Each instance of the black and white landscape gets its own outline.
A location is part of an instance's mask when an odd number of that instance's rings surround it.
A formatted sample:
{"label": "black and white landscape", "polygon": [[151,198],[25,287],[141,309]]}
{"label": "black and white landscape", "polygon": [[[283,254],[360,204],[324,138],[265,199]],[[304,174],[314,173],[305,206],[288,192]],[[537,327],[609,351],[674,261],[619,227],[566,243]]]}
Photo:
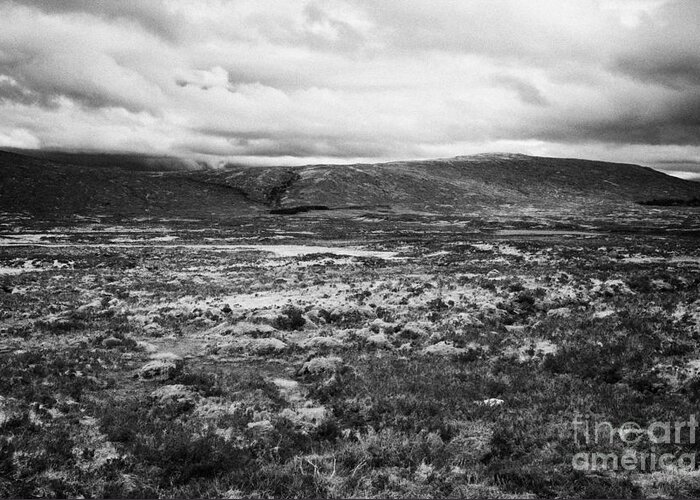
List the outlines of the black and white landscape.
{"label": "black and white landscape", "polygon": [[595,498],[696,497],[700,494],[700,147],[700,4],[693,0],[370,1],[354,0],[60,1],[0,0],[0,498],[387,497]]}

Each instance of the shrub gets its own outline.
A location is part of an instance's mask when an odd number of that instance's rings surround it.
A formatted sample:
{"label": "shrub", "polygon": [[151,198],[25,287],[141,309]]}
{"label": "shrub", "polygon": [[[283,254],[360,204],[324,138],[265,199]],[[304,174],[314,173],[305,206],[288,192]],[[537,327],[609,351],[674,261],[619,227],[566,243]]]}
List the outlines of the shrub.
{"label": "shrub", "polygon": [[303,311],[299,308],[292,305],[287,305],[282,310],[282,314],[275,320],[275,325],[278,329],[287,330],[298,330],[302,329],[306,322],[303,316]]}
{"label": "shrub", "polygon": [[183,484],[195,478],[213,478],[220,474],[244,472],[251,458],[250,451],[242,448],[232,441],[227,441],[213,432],[212,428],[201,432],[196,423],[170,418],[166,409],[151,406],[143,401],[133,399],[109,402],[99,410],[100,427],[110,441],[116,443],[132,454],[139,463],[148,467],[157,474],[156,481],[161,487]]}

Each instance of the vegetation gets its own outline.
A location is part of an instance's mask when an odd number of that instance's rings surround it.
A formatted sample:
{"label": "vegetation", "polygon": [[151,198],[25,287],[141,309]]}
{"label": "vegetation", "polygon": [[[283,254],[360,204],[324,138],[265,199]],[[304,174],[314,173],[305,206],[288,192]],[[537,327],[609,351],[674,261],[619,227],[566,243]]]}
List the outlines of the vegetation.
{"label": "vegetation", "polygon": [[[512,236],[493,231],[503,221],[478,218],[441,222],[441,216],[377,214],[370,222],[363,211],[343,218],[309,214],[261,220],[236,219],[211,229],[190,222],[112,221],[105,232],[73,221],[68,229],[31,222],[33,230],[14,233],[15,239],[42,236],[44,245],[0,246],[0,497],[507,497],[694,497],[700,494],[696,471],[677,468],[581,470],[573,465],[577,453],[669,453],[676,458],[699,451],[684,429],[680,442],[656,443],[647,435],[630,446],[618,437],[596,441],[575,422],[608,423],[617,433],[627,421],[642,426],[688,419],[700,406],[700,316],[697,229],[686,213],[645,219],[648,231],[638,230],[638,211],[626,217],[560,221],[552,233],[536,233],[551,223],[545,218],[512,218],[508,223],[523,234]],[[274,247],[289,242],[316,246],[317,253],[290,255],[295,246]],[[465,234],[464,223],[481,231]],[[144,250],[142,241],[159,242]]]}

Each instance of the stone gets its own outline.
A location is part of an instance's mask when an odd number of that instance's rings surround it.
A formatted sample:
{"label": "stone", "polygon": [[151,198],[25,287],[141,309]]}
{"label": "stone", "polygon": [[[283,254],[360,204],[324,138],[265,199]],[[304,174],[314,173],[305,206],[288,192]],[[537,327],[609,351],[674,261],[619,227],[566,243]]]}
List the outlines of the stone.
{"label": "stone", "polygon": [[464,349],[458,348],[444,341],[442,341],[427,347],[422,350],[422,353],[426,355],[447,356],[454,356],[462,354],[467,351]]}
{"label": "stone", "polygon": [[427,330],[423,325],[417,322],[407,322],[403,327],[400,334],[402,338],[413,339],[418,339],[426,337],[428,335]]}
{"label": "stone", "polygon": [[325,372],[336,372],[341,367],[343,363],[342,359],[336,356],[330,356],[326,357],[317,357],[305,362],[300,370],[300,374],[319,374]]}
{"label": "stone", "polygon": [[108,337],[102,340],[102,345],[107,348],[113,348],[121,346],[124,342],[122,340],[112,336],[113,337]]}
{"label": "stone", "polygon": [[489,398],[482,401],[481,402],[482,405],[490,407],[495,407],[500,406],[504,404],[504,400],[496,398]]}
{"label": "stone", "polygon": [[248,317],[250,323],[263,324],[270,326],[278,325],[278,320],[281,314],[270,310],[258,310]]}
{"label": "stone", "polygon": [[592,315],[593,320],[594,319],[603,319],[614,315],[617,313],[613,310],[604,310],[596,312]]}
{"label": "stone", "polygon": [[262,420],[258,421],[247,423],[247,430],[255,436],[264,436],[274,431],[274,427],[272,423],[268,420]]}
{"label": "stone", "polygon": [[572,312],[570,308],[566,307],[562,307],[558,308],[552,309],[547,312],[547,316],[549,317],[560,318],[566,318],[571,316]]}
{"label": "stone", "polygon": [[277,353],[287,349],[287,344],[279,339],[273,338],[245,338],[228,345],[226,350],[241,350],[254,355],[261,355]]}
{"label": "stone", "polygon": [[434,473],[434,466],[424,463],[426,462],[421,462],[417,468],[414,474],[415,480],[419,483],[427,483]]}
{"label": "stone", "polygon": [[368,344],[380,348],[385,348],[390,346],[389,338],[383,333],[379,333],[366,338]]}
{"label": "stone", "polygon": [[239,322],[231,327],[229,332],[231,335],[242,336],[269,336],[278,331],[275,328],[269,324],[265,323],[261,323]]}
{"label": "stone", "polygon": [[675,289],[672,285],[665,281],[660,279],[655,279],[651,280],[652,287],[656,290],[661,291],[672,291]]}
{"label": "stone", "polygon": [[369,325],[370,330],[375,333],[379,333],[384,332],[393,333],[396,329],[396,325],[393,323],[386,322],[383,320],[378,318],[373,320]]}
{"label": "stone", "polygon": [[142,367],[138,372],[139,377],[146,380],[166,380],[175,376],[180,370],[176,362],[167,360],[153,360]]}
{"label": "stone", "polygon": [[340,341],[332,337],[317,336],[306,340],[302,342],[302,346],[306,348],[325,348],[330,349],[343,347],[343,343]]}
{"label": "stone", "polygon": [[163,328],[158,324],[153,322],[152,322],[145,324],[143,327],[144,332],[153,335],[159,334],[163,332]]}

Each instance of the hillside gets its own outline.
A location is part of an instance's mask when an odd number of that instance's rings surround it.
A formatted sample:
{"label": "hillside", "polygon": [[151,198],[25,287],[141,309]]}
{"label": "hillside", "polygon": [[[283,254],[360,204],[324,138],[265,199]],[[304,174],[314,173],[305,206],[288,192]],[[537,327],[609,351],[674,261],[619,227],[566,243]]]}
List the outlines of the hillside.
{"label": "hillside", "polygon": [[159,172],[177,172],[202,169],[207,167],[206,163],[199,161],[169,156],[122,153],[86,152],[71,152],[47,150],[31,150],[15,148],[6,148],[4,151],[60,164],[68,163],[75,166],[98,167],[128,171]]}
{"label": "hillside", "polygon": [[244,194],[234,187],[204,183],[197,179],[170,175],[166,172],[153,172],[106,167],[102,166],[92,167],[32,157],[21,154],[0,151],[0,212],[22,212],[50,217],[59,217],[71,214],[132,216],[139,215],[177,215],[184,216],[235,215],[255,210],[253,203],[248,202]]}
{"label": "hillside", "polygon": [[319,165],[299,167],[235,167],[222,171],[199,172],[194,175],[205,177],[208,181],[234,186],[247,193],[250,198],[273,207],[324,206],[331,208],[351,206],[389,206],[410,209],[450,210],[512,204],[538,206],[567,202],[582,204],[600,202],[626,203],[668,199],[689,200],[700,196],[700,186],[646,167],[573,159],[546,158],[507,154],[488,154],[432,160],[348,165]]}
{"label": "hillside", "polygon": [[679,179],[645,167],[574,159],[546,158],[507,154],[476,155],[434,160],[346,165],[316,165],[296,167],[254,167],[232,166],[217,170],[176,158],[85,154],[0,151],[0,211],[62,216],[68,214],[154,215],[229,216],[270,211],[293,212],[300,207],[327,208],[331,209],[355,207],[448,212],[470,211],[496,207],[549,207],[620,203],[661,202],[672,199],[677,204],[700,197],[700,184]]}

